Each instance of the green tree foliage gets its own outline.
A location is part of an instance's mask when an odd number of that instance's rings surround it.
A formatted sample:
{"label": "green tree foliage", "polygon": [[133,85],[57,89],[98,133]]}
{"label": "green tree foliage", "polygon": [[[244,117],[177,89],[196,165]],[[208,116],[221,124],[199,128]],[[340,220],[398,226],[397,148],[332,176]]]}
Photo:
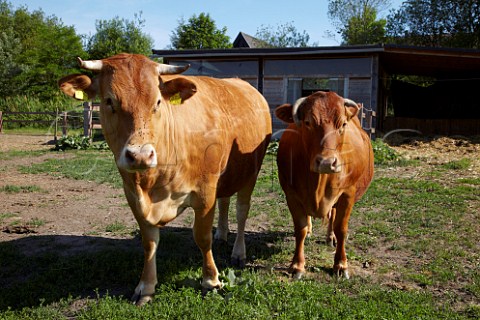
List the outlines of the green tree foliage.
{"label": "green tree foliage", "polygon": [[262,41],[266,44],[265,47],[275,47],[279,48],[286,47],[306,47],[310,46],[309,43],[310,37],[306,31],[299,32],[293,24],[293,22],[289,22],[282,24],[278,24],[276,28],[269,25],[267,26],[263,25],[259,28],[257,30],[255,37]]}
{"label": "green tree foliage", "polygon": [[21,72],[25,70],[25,67],[16,61],[16,57],[21,53],[22,46],[19,38],[16,37],[12,29],[6,29],[0,32],[0,96],[8,96],[15,92],[16,84],[16,78]]}
{"label": "green tree foliage", "polygon": [[57,85],[57,79],[76,68],[75,57],[85,55],[82,45],[81,37],[76,34],[73,27],[66,26],[55,16],[48,17],[40,10],[29,12],[25,6],[14,9],[10,3],[0,0],[0,61],[0,74],[3,78],[0,82],[0,92],[6,95],[31,95],[43,99],[49,99],[53,96],[60,94]]}
{"label": "green tree foliage", "polygon": [[153,45],[153,39],[142,31],[146,21],[142,19],[141,14],[135,14],[133,22],[127,19],[116,17],[110,20],[96,20],[96,32],[93,36],[89,38],[87,45],[87,51],[91,59],[100,59],[123,52],[150,55]]}
{"label": "green tree foliage", "polygon": [[215,21],[211,18],[209,14],[201,13],[198,16],[194,15],[185,22],[183,18],[179,21],[179,24],[175,30],[171,34],[170,39],[172,48],[179,50],[184,49],[211,49],[230,48],[232,45],[229,38],[226,34],[227,28],[218,29],[216,26]]}
{"label": "green tree foliage", "polygon": [[390,0],[330,0],[328,7],[328,15],[337,31],[341,36],[344,44],[352,45],[357,44],[371,44],[383,42],[385,38],[385,28],[387,21],[384,19],[377,19],[378,13],[386,8],[390,5]]}
{"label": "green tree foliage", "polygon": [[410,0],[404,2],[398,10],[393,10],[388,17],[387,30],[387,35],[391,43],[436,47],[451,47],[480,48],[480,2],[477,0]]}

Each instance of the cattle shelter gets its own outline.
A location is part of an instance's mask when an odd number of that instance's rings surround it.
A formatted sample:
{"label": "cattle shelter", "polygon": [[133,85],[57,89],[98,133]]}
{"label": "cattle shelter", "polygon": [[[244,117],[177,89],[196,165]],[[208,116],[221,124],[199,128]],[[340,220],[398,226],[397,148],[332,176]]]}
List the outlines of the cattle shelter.
{"label": "cattle shelter", "polygon": [[371,123],[373,130],[380,136],[397,129],[412,129],[430,135],[480,135],[480,101],[476,93],[480,86],[480,50],[441,48],[430,48],[384,44],[356,46],[289,48],[261,48],[249,47],[247,41],[235,41],[244,45],[240,48],[200,50],[153,50],[154,57],[162,57],[164,63],[178,65],[191,64],[185,75],[203,75],[215,77],[239,77],[249,82],[261,92],[268,102],[271,110],[274,130],[282,130],[286,125],[273,116],[273,109],[284,103],[293,103],[299,98],[319,90],[334,91],[340,95],[363,104],[366,111],[370,110],[375,117]]}

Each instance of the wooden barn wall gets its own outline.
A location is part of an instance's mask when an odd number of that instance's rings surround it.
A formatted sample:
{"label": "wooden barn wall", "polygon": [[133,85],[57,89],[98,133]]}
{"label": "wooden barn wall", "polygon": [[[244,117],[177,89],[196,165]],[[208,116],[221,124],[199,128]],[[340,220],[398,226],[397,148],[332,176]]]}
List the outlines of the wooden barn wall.
{"label": "wooden barn wall", "polygon": [[372,67],[372,58],[334,58],[312,59],[284,60],[266,60],[265,62],[264,73],[266,77],[270,76],[305,77],[317,76],[322,77],[353,77],[370,76]]}
{"label": "wooden barn wall", "polygon": [[286,125],[282,121],[275,117],[274,111],[276,107],[284,103],[285,103],[285,95],[286,97],[285,88],[285,82],[284,78],[264,78],[264,90],[263,94],[269,105],[272,118],[272,125],[274,131],[284,129]]}
{"label": "wooden barn wall", "polygon": [[349,80],[348,93],[348,97],[358,103],[363,103],[365,108],[371,108],[371,78],[365,78],[350,78]]}
{"label": "wooden barn wall", "polygon": [[424,119],[414,118],[392,117],[386,117],[383,122],[383,133],[386,134],[394,130],[399,130],[401,133],[401,129],[416,130],[419,134],[428,135],[480,135],[479,119]]}

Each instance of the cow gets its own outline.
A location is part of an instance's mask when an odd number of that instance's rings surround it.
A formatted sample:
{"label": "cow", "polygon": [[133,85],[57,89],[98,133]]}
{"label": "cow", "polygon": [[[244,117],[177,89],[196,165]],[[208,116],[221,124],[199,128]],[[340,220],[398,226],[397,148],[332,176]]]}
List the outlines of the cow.
{"label": "cow", "polygon": [[278,106],[275,110],[276,117],[289,124],[281,137],[277,157],[280,184],[285,193],[288,207],[294,222],[295,252],[288,271],[298,280],[305,274],[304,242],[311,225],[310,218],[314,217],[329,221],[329,233],[326,238],[333,243],[336,237],[336,247],[333,270],[335,275],[349,277],[345,245],[348,229],[349,218],[355,202],[359,200],[366,191],[373,177],[373,152],[369,137],[361,127],[357,116],[360,106],[353,101],[341,97],[334,92],[324,92],[320,91],[298,100],[294,105],[286,104]]}
{"label": "cow", "polygon": [[237,208],[238,230],[232,253],[232,261],[242,265],[246,258],[244,235],[245,223],[250,206],[250,198],[272,133],[269,106],[261,94],[248,83],[240,79],[218,79],[200,76],[180,76],[189,66],[176,66],[157,63],[142,55],[130,54],[119,54],[102,60],[78,61],[81,68],[92,71],[96,76],[92,78],[84,74],[73,74],[59,80],[59,87],[67,95],[78,99],[99,97],[100,101],[100,119],[105,140],[113,153],[118,170],[122,178],[125,196],[139,226],[144,250],[144,268],[139,282],[135,289],[132,299],[137,305],[142,305],[152,300],[157,282],[156,253],[159,240],[159,229],[177,217],[188,207],[193,208],[195,217],[193,228],[194,239],[203,256],[202,287],[207,290],[221,286],[212,252],[212,229],[216,200],[219,199],[220,213],[219,226],[215,238],[225,239],[228,232],[228,198],[237,193]]}

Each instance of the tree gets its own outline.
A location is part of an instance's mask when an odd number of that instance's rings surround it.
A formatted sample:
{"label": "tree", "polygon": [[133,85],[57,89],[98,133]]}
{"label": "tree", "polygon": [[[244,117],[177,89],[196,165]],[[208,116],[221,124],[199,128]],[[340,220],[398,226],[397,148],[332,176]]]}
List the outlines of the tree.
{"label": "tree", "polygon": [[377,19],[378,13],[387,8],[390,4],[390,0],[330,0],[328,7],[328,15],[338,32],[341,36],[344,44],[370,44],[383,42],[385,35],[385,28],[387,21],[384,19]]}
{"label": "tree", "polygon": [[170,39],[172,48],[179,50],[186,49],[213,49],[230,48],[232,45],[229,38],[226,34],[228,28],[217,29],[215,22],[210,16],[209,14],[201,13],[198,16],[194,15],[185,22],[183,18],[179,21],[179,24],[175,30],[171,34]]}
{"label": "tree", "polygon": [[259,28],[257,30],[255,37],[267,44],[266,47],[275,47],[279,48],[286,47],[308,47],[310,37],[305,30],[303,32],[299,32],[293,24],[293,22],[288,22],[286,23],[277,25],[276,29],[269,25],[267,26],[263,25]]}
{"label": "tree", "polygon": [[15,35],[12,29],[7,29],[0,32],[0,96],[4,97],[13,94],[17,87],[15,78],[23,71],[25,71],[25,67],[22,65],[16,62],[15,57],[19,55],[21,52],[22,47],[19,39]]}
{"label": "tree", "polygon": [[387,30],[387,35],[390,41],[399,44],[403,44],[436,47],[451,47],[480,48],[480,3],[476,0],[411,0],[403,3],[401,7],[397,10],[393,10],[388,17]]}
{"label": "tree", "polygon": [[145,25],[145,21],[141,17],[141,12],[138,14],[134,14],[134,21],[122,18],[116,17],[110,20],[96,20],[96,33],[90,37],[87,43],[87,51],[91,59],[100,59],[124,52],[127,53],[135,53],[139,54],[150,55],[153,45],[153,38],[141,31]]}
{"label": "tree", "polygon": [[5,1],[0,1],[0,15],[1,45],[2,51],[0,55],[5,64],[2,61],[1,73],[6,74],[8,81],[2,83],[3,87],[1,91],[10,95],[21,94],[34,95],[42,99],[48,99],[59,93],[57,86],[57,80],[76,67],[75,62],[75,57],[85,55],[82,45],[81,37],[76,34],[73,27],[66,26],[55,16],[46,17],[43,11],[39,10],[31,12],[25,7],[13,8],[11,4]]}

